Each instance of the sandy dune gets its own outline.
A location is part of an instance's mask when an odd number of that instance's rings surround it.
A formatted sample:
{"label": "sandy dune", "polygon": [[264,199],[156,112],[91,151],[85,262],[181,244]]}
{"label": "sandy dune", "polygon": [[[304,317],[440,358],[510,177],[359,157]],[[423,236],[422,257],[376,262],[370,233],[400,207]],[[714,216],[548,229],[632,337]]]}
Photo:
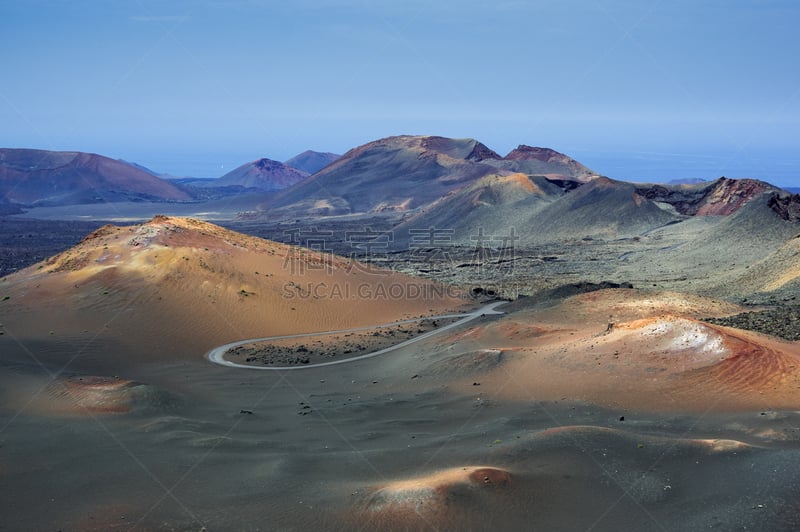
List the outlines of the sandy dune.
{"label": "sandy dune", "polygon": [[444,526],[451,523],[467,510],[482,505],[491,506],[493,497],[498,497],[498,491],[508,489],[512,482],[512,475],[507,471],[493,467],[479,466],[468,466],[439,471],[420,477],[395,481],[372,492],[369,496],[361,517],[366,522],[372,525],[383,526],[407,527],[416,525],[435,527]]}
{"label": "sandy dune", "polygon": [[81,244],[47,261],[2,279],[2,289],[7,298],[0,310],[6,330],[20,340],[37,337],[60,341],[108,342],[114,349],[101,355],[104,360],[123,358],[141,361],[194,357],[214,346],[239,339],[352,328],[463,309],[466,303],[455,290],[448,290],[435,283],[371,267],[347,259],[241,235],[204,222],[188,219],[157,217],[147,224],[127,227],[105,226],[85,239]]}
{"label": "sandy dune", "polygon": [[[62,408],[67,411],[93,413],[123,413],[131,411],[139,403],[144,402],[148,393],[147,386],[140,383],[122,379],[92,376],[84,376],[57,380],[49,385],[46,394],[48,402],[53,404],[55,409]],[[69,409],[70,404],[75,405]]]}
{"label": "sandy dune", "polygon": [[524,400],[549,400],[568,397],[605,405],[664,410],[712,410],[780,408],[798,408],[800,404],[800,345],[759,334],[704,323],[699,318],[735,313],[738,307],[729,303],[673,293],[645,293],[632,290],[607,290],[573,297],[554,307],[542,310],[524,310],[508,315],[486,327],[475,327],[451,337],[449,341],[478,347],[434,362],[427,369],[432,374],[439,373],[443,365],[451,365],[454,376],[470,365],[486,371],[478,380],[479,370],[466,375],[464,383],[480,380],[482,392],[505,399]]}

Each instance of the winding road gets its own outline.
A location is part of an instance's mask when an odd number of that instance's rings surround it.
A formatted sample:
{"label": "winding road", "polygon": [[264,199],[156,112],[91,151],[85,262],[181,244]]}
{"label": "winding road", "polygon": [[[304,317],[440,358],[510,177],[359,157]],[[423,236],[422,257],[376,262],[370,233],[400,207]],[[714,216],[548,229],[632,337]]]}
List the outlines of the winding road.
{"label": "winding road", "polygon": [[[480,317],[490,315],[500,315],[505,313],[496,310],[497,307],[506,303],[505,301],[497,301],[486,305],[470,313],[433,316],[404,320],[386,324],[339,330],[249,339],[232,342],[215,348],[206,353],[206,358],[213,363],[228,367],[253,370],[266,370],[277,371],[309,369],[353,362],[378,356],[404,347],[462,325]],[[434,319],[449,319],[452,318],[462,318],[457,321],[430,331],[392,346],[359,356],[314,364],[291,366],[257,366],[235,363],[225,359],[225,354],[228,350],[248,343],[318,336],[332,334],[356,332]]]}

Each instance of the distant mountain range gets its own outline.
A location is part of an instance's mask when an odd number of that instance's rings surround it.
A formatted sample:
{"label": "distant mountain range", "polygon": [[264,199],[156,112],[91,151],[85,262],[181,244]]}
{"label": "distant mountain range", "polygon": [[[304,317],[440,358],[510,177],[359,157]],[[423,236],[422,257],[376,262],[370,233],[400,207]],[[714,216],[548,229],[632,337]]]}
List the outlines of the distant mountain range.
{"label": "distant mountain range", "polygon": [[216,180],[208,180],[215,186],[232,186],[236,185],[248,188],[255,188],[266,191],[272,191],[281,190],[292,186],[306,178],[310,174],[280,162],[265,158],[262,158],[240,166]]}
{"label": "distant mountain range", "polygon": [[[199,201],[249,192],[274,192],[291,186],[309,176],[308,172],[280,162],[263,158],[247,163],[217,179],[182,178],[159,173],[137,163],[112,159],[96,154],[81,152],[65,152],[29,149],[0,149],[0,214],[18,214],[26,207],[69,205],[105,202],[144,201],[152,202],[173,201]],[[337,155],[307,151],[289,160],[297,165],[311,168],[334,159]]]}
{"label": "distant mountain range", "polygon": [[277,220],[338,215],[379,215],[397,219],[395,246],[407,246],[413,233],[437,228],[451,230],[451,242],[469,244],[479,231],[496,236],[517,229],[522,240],[529,243],[575,238],[624,238],[696,216],[730,216],[757,199],[785,219],[796,217],[796,203],[785,191],[759,180],[720,178],[714,181],[668,184],[633,184],[606,178],[566,155],[548,148],[521,145],[503,157],[477,140],[405,135],[385,138],[352,149],[343,155],[306,151],[284,163],[262,157],[245,164],[216,179],[164,179],[142,166],[87,153],[16,149],[0,149],[0,214],[15,214],[27,207],[125,201],[199,201],[245,194],[256,195],[263,206],[261,213],[249,213],[247,217]]}
{"label": "distant mountain range", "polygon": [[302,171],[310,175],[315,173],[337,160],[342,155],[326,152],[319,152],[308,150],[291,158],[284,162],[284,164]]}
{"label": "distant mountain range", "polygon": [[188,192],[135,166],[95,154],[79,152],[58,152],[28,149],[0,149],[0,194],[8,203],[29,206],[81,204],[86,203],[130,201],[185,201],[193,199]]}
{"label": "distant mountain range", "polygon": [[383,139],[355,148],[312,176],[278,193],[267,202],[262,216],[278,219],[338,215],[395,213],[403,218],[394,230],[394,246],[399,249],[410,245],[414,235],[438,229],[448,231],[448,242],[469,245],[477,235],[493,236],[491,245],[501,245],[498,239],[514,230],[524,244],[576,238],[626,238],[695,216],[730,216],[757,198],[765,204],[770,196],[787,194],[781,189],[757,180],[720,178],[716,180],[673,184],[633,184],[603,177],[568,156],[550,149],[522,145],[503,157],[476,140],[418,136],[398,136]]}

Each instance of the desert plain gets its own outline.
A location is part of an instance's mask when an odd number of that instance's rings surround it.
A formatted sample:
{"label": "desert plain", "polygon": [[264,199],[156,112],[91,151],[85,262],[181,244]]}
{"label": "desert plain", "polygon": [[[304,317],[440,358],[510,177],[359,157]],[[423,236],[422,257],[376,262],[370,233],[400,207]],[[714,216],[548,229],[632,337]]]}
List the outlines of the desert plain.
{"label": "desert plain", "polygon": [[[76,241],[27,264],[0,279],[0,530],[797,530],[800,525],[800,346],[797,342],[798,226],[792,213],[798,197],[729,180],[671,191],[619,183],[583,172],[567,187],[563,176],[527,177],[514,168],[471,180],[421,208],[400,203],[359,213],[316,212],[344,202],[313,203],[307,217],[246,213],[219,223],[170,214],[126,220],[138,205],[125,204],[125,221],[69,223]],[[364,225],[418,230],[437,215],[453,222],[455,212],[469,213],[469,223],[491,223],[492,212],[521,202],[543,215],[517,227],[521,242],[476,248],[454,230],[444,249],[436,245],[353,255],[347,238],[336,233]],[[473,171],[474,142],[435,156]],[[23,224],[44,231],[67,223],[23,217],[5,218],[6,238]],[[322,250],[285,236],[322,228],[328,240]]]}

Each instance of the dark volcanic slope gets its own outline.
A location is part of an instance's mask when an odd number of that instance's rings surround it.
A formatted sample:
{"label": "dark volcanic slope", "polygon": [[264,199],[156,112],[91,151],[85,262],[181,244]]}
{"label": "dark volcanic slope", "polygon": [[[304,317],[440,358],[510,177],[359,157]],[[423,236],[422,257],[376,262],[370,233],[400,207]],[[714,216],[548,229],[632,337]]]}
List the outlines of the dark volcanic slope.
{"label": "dark volcanic slope", "polygon": [[285,189],[301,181],[307,177],[308,173],[271,159],[263,158],[242,165],[209,184],[215,186],[242,186],[248,188],[257,188],[268,191],[273,191]]}
{"label": "dark volcanic slope", "polygon": [[559,186],[560,181],[550,181],[544,177],[513,174],[509,176],[488,176],[469,187],[444,199],[397,228],[394,236],[398,246],[406,244],[411,231],[433,227],[439,230],[452,230],[452,243],[475,245],[474,237],[482,230],[484,235],[497,237],[484,245],[502,245],[502,238],[513,234],[519,238],[514,244],[531,244],[586,237],[611,239],[637,235],[646,231],[681,219],[638,194],[633,185],[601,177],[575,188]]}
{"label": "dark volcanic slope", "polygon": [[633,185],[601,177],[590,182],[561,197],[533,215],[526,225],[517,229],[523,241],[539,242],[552,241],[568,238],[590,237],[611,239],[637,235],[648,230],[679,220],[679,217],[660,208],[654,203],[639,195]]}
{"label": "dark volcanic slope", "polygon": [[530,176],[520,173],[506,175],[493,174],[480,179],[474,183],[441,199],[396,228],[394,232],[396,247],[405,247],[412,243],[412,233],[431,228],[439,230],[453,230],[452,243],[477,244],[471,239],[481,232],[489,236],[510,235],[511,228],[518,230],[530,225],[530,218],[545,207],[565,194],[564,189],[540,176]]}
{"label": "dark volcanic slope", "polygon": [[770,192],[764,192],[729,216],[697,216],[651,233],[646,239],[661,243],[665,247],[658,253],[635,253],[618,266],[623,269],[631,268],[626,278],[639,280],[645,271],[652,278],[656,277],[686,282],[675,286],[688,290],[728,297],[750,296],[756,292],[776,290],[791,283],[797,262],[792,239],[800,230],[796,223],[783,218],[769,207]]}
{"label": "dark volcanic slope", "polygon": [[79,152],[60,152],[26,149],[0,149],[0,193],[9,202],[26,205],[62,205],[133,200],[162,200],[178,201],[192,199],[188,193],[153,175],[126,163],[94,154]]}
{"label": "dark volcanic slope", "polygon": [[315,173],[337,160],[341,155],[328,152],[319,152],[308,150],[299,154],[284,162],[284,164],[310,174]]}
{"label": "dark volcanic slope", "polygon": [[496,173],[498,169],[480,162],[486,159],[499,158],[497,154],[473,139],[452,139],[422,136],[399,136],[379,140],[351,150],[340,158],[305,181],[278,196],[272,204],[272,209],[285,209],[293,213],[300,212],[308,214],[343,214],[363,212],[406,211],[426,205],[490,173]]}
{"label": "dark volcanic slope", "polygon": [[692,216],[699,216],[720,215],[725,216],[733,214],[755,198],[759,197],[765,192],[779,193],[780,189],[762,181],[747,179],[730,179],[722,177],[711,182],[705,182],[694,184],[668,185],[656,185],[640,186],[636,191],[641,195],[649,199],[671,205],[681,214]]}

